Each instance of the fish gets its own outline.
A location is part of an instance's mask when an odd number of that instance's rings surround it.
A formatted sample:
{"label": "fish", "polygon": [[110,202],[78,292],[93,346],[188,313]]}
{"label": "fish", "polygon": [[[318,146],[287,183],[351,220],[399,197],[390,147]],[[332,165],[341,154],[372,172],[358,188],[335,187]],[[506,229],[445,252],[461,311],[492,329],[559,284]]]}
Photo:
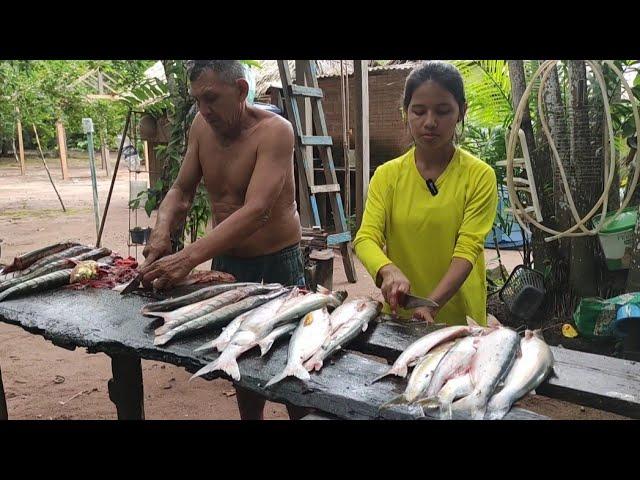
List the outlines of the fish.
{"label": "fish", "polygon": [[281,284],[269,284],[265,285],[257,284],[238,288],[222,293],[214,297],[168,312],[149,312],[149,315],[157,316],[164,320],[164,325],[156,330],[156,334],[161,335],[176,327],[202,316],[211,313],[220,308],[237,302],[252,295],[262,294],[283,288]]}
{"label": "fish", "polygon": [[455,412],[463,412],[470,415],[473,420],[483,419],[489,399],[494,392],[498,384],[508,373],[519,351],[520,342],[518,333],[513,330],[505,327],[499,327],[490,331],[479,339],[477,351],[472,360],[469,370],[470,379],[473,385],[473,391],[461,399],[453,403],[451,408]]}
{"label": "fish", "polygon": [[240,327],[242,323],[252,311],[248,311],[238,316],[225,327],[223,329],[220,335],[213,340],[202,345],[194,350],[194,352],[205,352],[217,350],[221,352],[224,350],[235,333]]}
{"label": "fish", "polygon": [[107,248],[102,248],[98,249],[94,249],[71,258],[63,258],[46,264],[26,275],[4,282],[0,286],[0,292],[26,281],[57,271],[62,270],[66,268],[73,267],[79,262],[87,260],[96,260],[110,254],[112,252]]}
{"label": "fish", "polygon": [[219,357],[200,369],[191,377],[190,381],[198,377],[214,371],[221,370],[238,382],[241,377],[237,360],[240,355],[254,347],[273,330],[273,319],[285,303],[299,296],[301,291],[295,286],[286,296],[278,297],[249,312],[229,341]]}
{"label": "fish", "polygon": [[245,312],[253,309],[276,297],[283,295],[290,290],[287,288],[281,287],[280,289],[264,294],[253,295],[231,304],[226,305],[211,312],[188,322],[183,323],[172,329],[157,336],[154,340],[154,345],[164,345],[173,339],[191,335],[200,331],[228,324],[233,319]]}
{"label": "fish", "polygon": [[379,409],[384,409],[392,405],[399,404],[411,404],[421,396],[428,386],[435,370],[441,360],[449,350],[457,341],[446,342],[439,345],[428,352],[416,365],[409,379],[404,392],[400,395],[382,405]]}
{"label": "fish", "polygon": [[27,293],[49,290],[49,289],[64,285],[69,284],[70,276],[73,269],[66,269],[53,272],[18,284],[0,293],[0,301],[4,301],[5,299]]}
{"label": "fish", "polygon": [[520,341],[521,356],[516,359],[504,382],[503,388],[491,397],[488,404],[485,419],[502,419],[508,412],[514,403],[537,387],[553,370],[554,359],[552,351],[544,340],[540,331],[526,330],[524,336]]}
{"label": "fish", "polygon": [[476,334],[485,330],[467,316],[468,326],[451,326],[439,329],[424,336],[414,342],[408,347],[403,352],[396,360],[390,369],[386,372],[370,382],[372,384],[389,375],[396,375],[405,378],[408,372],[408,367],[431,350],[434,347],[444,342],[472,334]]}
{"label": "fish", "polygon": [[44,247],[27,253],[20,256],[15,257],[12,263],[4,268],[2,272],[4,274],[17,270],[23,270],[29,267],[36,262],[50,255],[58,253],[71,247],[79,245],[77,242],[62,242]]}
{"label": "fish", "polygon": [[271,379],[265,386],[265,389],[281,381],[286,377],[293,376],[305,381],[310,379],[310,375],[304,366],[304,362],[312,356],[317,350],[321,348],[325,341],[331,335],[331,329],[330,316],[326,308],[321,308],[313,311],[306,314],[299,323],[289,343],[287,363],[283,371]]}
{"label": "fish", "polygon": [[[45,257],[37,261],[24,270],[27,274],[47,264],[61,259],[68,258],[72,258],[87,252],[93,250],[93,247],[82,245],[77,245],[64,250],[58,253],[53,254]],[[105,255],[110,255],[111,251],[110,252]]]}
{"label": "fish", "polygon": [[322,367],[325,359],[329,357],[336,351],[342,348],[362,332],[366,331],[369,322],[377,316],[382,308],[382,303],[369,298],[356,298],[337,307],[332,313],[330,317],[331,333],[324,345],[305,363],[305,368],[309,371],[319,371]]}
{"label": "fish", "polygon": [[270,323],[269,326],[273,328],[289,322],[294,321],[312,311],[328,307],[336,308],[341,305],[347,296],[347,292],[343,291],[332,292],[318,284],[317,292],[299,296],[295,296],[287,300]]}
{"label": "fish", "polygon": [[272,330],[268,335],[258,342],[259,347],[261,352],[260,356],[264,356],[271,348],[274,342],[279,338],[295,330],[298,326],[294,323],[288,323],[280,326]]}
{"label": "fish", "polygon": [[214,297],[224,292],[251,285],[259,285],[259,283],[253,282],[244,282],[242,283],[228,283],[206,287],[198,290],[189,294],[156,302],[149,303],[144,305],[141,310],[141,314],[148,316],[150,312],[160,312],[169,311],[204,300]]}

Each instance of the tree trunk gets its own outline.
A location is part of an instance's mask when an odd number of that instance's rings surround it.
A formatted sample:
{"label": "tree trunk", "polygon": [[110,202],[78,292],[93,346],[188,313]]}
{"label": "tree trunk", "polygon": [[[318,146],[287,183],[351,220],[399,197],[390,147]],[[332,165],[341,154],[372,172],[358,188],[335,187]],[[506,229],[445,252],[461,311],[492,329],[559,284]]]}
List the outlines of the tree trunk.
{"label": "tree trunk", "polygon": [[[554,212],[552,191],[549,187],[552,183],[552,179],[549,166],[549,157],[543,149],[537,147],[529,109],[527,105],[520,127],[524,132],[528,148],[531,156],[532,168],[541,209],[545,225],[549,224],[549,219],[553,217]],[[544,241],[545,233],[537,228],[532,228],[532,249],[534,266],[540,271],[544,271],[551,267],[556,257],[554,245]],[[526,80],[523,60],[509,60],[508,62],[511,85],[512,102],[515,110],[518,106],[526,88]]]}
{"label": "tree trunk", "polygon": [[[598,159],[591,148],[590,135],[586,71],[585,62],[572,60],[567,62],[570,87],[570,110],[569,121],[571,162],[574,169],[569,175],[571,189],[578,214],[582,217],[590,210],[603,190],[602,180],[603,174],[602,162],[598,163]],[[572,291],[577,297],[598,296],[598,281],[600,277],[597,238],[593,236],[571,238],[571,248],[569,282]]]}

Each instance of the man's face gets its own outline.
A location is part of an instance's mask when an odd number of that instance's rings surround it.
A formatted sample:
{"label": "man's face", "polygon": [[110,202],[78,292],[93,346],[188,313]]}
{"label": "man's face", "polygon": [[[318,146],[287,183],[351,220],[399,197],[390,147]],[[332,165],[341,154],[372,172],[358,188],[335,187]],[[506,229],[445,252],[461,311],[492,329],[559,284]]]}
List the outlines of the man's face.
{"label": "man's face", "polygon": [[242,106],[245,100],[238,83],[230,84],[220,81],[216,73],[210,70],[204,70],[195,80],[191,82],[190,91],[191,95],[196,101],[198,107],[201,114],[213,129],[223,134],[234,129],[238,124],[242,110]]}

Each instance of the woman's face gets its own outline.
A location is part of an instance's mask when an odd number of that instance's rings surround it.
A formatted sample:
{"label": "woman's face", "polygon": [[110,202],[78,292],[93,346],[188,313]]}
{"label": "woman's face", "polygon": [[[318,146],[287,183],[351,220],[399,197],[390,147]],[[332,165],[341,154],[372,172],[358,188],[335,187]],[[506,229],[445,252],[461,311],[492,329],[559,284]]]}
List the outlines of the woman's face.
{"label": "woman's face", "polygon": [[420,85],[414,92],[408,107],[407,118],[410,131],[416,144],[426,149],[439,149],[451,143],[453,139],[457,122],[464,117],[464,109],[462,112],[453,94],[431,79]]}

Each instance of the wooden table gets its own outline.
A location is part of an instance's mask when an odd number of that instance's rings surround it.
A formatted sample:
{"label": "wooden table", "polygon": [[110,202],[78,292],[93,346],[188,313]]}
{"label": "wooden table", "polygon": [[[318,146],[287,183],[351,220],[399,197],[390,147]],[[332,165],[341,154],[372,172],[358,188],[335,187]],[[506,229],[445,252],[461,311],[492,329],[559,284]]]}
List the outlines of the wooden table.
{"label": "wooden table", "polygon": [[[204,355],[194,354],[192,349],[219,335],[219,329],[200,336],[176,341],[163,347],[153,346],[153,328],[159,321],[140,316],[139,309],[150,300],[134,295],[121,296],[116,292],[104,290],[71,291],[58,290],[0,302],[0,320],[44,337],[56,345],[72,350],[78,347],[86,348],[89,353],[105,353],[111,357],[113,377],[109,382],[109,396],[116,406],[119,419],[144,419],[143,381],[140,359],[146,359],[175,364],[192,373],[216,358],[217,354]],[[338,354],[319,372],[314,372],[307,383],[291,377],[266,390],[262,386],[285,366],[287,353],[287,341],[281,338],[262,359],[257,348],[244,354],[238,361],[242,377],[237,385],[258,393],[270,400],[311,408],[341,419],[422,419],[422,413],[417,407],[397,406],[379,411],[378,407],[403,391],[407,381],[392,377],[368,386],[370,381],[388,368],[387,364],[364,355],[375,355],[391,362],[415,339],[433,329],[422,325],[404,325],[374,322],[347,350]],[[543,395],[640,419],[640,363],[554,348],[557,377],[552,377],[536,390]],[[548,418],[519,408],[513,408],[506,419],[544,419]],[[2,416],[4,393],[0,391],[0,416]],[[210,379],[225,375],[217,372],[204,377]]]}

